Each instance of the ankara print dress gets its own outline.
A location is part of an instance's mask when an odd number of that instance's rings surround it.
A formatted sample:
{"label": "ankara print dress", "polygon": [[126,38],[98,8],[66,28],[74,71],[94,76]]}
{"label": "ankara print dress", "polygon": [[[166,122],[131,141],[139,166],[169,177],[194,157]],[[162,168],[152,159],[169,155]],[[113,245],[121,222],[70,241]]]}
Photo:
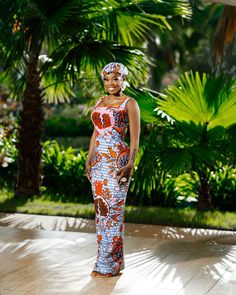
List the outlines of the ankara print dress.
{"label": "ankara print dress", "polygon": [[98,248],[97,260],[93,270],[102,274],[108,274],[115,275],[125,267],[124,262],[124,251],[123,247],[124,231],[124,220],[125,202],[130,182],[130,178],[126,184],[118,184],[117,171],[128,163],[130,155],[130,148],[124,141],[127,131],[128,119],[128,115],[125,109],[126,104],[130,98],[126,98],[118,107],[113,106],[98,106],[104,98],[102,97],[97,103],[91,113],[91,119],[96,130],[96,139],[95,150],[92,157],[91,170],[91,183],[96,215],[95,219]]}

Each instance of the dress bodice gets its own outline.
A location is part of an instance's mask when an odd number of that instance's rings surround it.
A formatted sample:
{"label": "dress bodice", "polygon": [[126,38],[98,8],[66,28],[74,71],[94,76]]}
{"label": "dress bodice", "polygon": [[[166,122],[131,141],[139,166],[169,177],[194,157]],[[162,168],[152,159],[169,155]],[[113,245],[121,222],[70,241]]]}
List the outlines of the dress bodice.
{"label": "dress bodice", "polygon": [[95,128],[97,132],[97,136],[101,136],[103,137],[107,135],[109,136],[113,135],[113,137],[116,133],[120,138],[124,138],[125,133],[129,122],[128,118],[128,114],[125,108],[127,103],[130,98],[131,97],[127,97],[119,106],[99,106],[99,105],[105,97],[101,97],[98,101],[91,112],[91,119]]}

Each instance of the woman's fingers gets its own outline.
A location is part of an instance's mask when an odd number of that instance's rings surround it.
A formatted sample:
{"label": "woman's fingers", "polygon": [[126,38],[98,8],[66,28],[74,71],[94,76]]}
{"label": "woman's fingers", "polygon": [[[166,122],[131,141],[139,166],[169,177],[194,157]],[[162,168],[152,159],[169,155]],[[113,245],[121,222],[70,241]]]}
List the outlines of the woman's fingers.
{"label": "woman's fingers", "polygon": [[126,177],[124,175],[124,167],[123,167],[119,169],[117,173],[118,179],[118,184],[122,183],[120,181],[120,180],[122,177]]}
{"label": "woman's fingers", "polygon": [[117,175],[120,175],[122,173],[123,169],[124,168],[122,168],[118,170]]}
{"label": "woman's fingers", "polygon": [[86,173],[87,177],[87,178],[91,183],[91,179],[90,174]]}
{"label": "woman's fingers", "polygon": [[86,166],[86,175],[89,181],[91,182],[91,176],[90,178],[91,170],[91,166],[87,165],[89,166]]}
{"label": "woman's fingers", "polygon": [[[129,178],[131,178],[131,174],[132,175],[130,171],[126,171],[124,168],[123,170],[121,170],[118,180],[118,184],[126,184],[124,183],[128,182]],[[127,181],[125,182],[121,182],[121,180],[123,177],[127,178]]]}

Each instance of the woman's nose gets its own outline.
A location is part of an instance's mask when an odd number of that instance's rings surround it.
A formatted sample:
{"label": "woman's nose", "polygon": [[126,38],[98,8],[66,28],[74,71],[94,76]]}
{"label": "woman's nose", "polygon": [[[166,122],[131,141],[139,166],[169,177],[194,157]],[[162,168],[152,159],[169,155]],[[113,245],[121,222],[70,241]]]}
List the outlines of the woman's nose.
{"label": "woman's nose", "polygon": [[109,85],[113,85],[115,81],[115,79],[113,78],[111,78],[107,80],[107,82]]}

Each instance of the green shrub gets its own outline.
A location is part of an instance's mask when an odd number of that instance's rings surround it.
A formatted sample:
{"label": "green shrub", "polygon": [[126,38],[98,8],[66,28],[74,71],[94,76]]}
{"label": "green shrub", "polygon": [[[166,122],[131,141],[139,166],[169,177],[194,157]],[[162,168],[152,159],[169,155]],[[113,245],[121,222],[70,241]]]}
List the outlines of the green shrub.
{"label": "green shrub", "polygon": [[[186,173],[180,175],[176,177],[163,173],[160,167],[157,169],[150,169],[149,161],[145,158],[148,157],[148,152],[143,158],[145,159],[139,162],[134,172],[134,182],[131,182],[130,196],[127,200],[127,204],[137,205],[171,207],[196,207],[198,200],[199,178],[196,172]],[[210,194],[214,208],[219,210],[236,211],[236,169],[226,164],[225,165],[217,163],[220,165],[211,169],[213,171],[208,171],[209,179]]]}
{"label": "green shrub", "polygon": [[0,185],[2,186],[7,182],[8,184],[12,183],[12,180],[14,176],[14,174],[16,170],[16,160],[18,152],[17,151],[15,145],[16,139],[15,134],[13,130],[9,130],[5,128],[1,128],[0,135]]}
{"label": "green shrub", "polygon": [[90,193],[90,186],[88,186],[88,181],[86,177],[85,172],[86,153],[80,148],[78,153],[75,149],[70,147],[65,150],[62,150],[56,141],[46,141],[43,146],[43,153],[42,157],[43,165],[44,176],[42,185],[46,187],[48,191],[58,192],[58,198],[62,201],[81,201],[81,197],[84,200],[89,199]]}
{"label": "green shrub", "polygon": [[[90,186],[85,174],[85,169],[86,153],[81,147],[78,151],[70,147],[65,150],[60,147],[56,141],[47,141],[43,143],[42,157],[43,167],[43,174],[42,190],[46,190],[52,193],[51,195],[61,201],[75,201],[73,202],[91,200],[91,195]],[[17,157],[18,153],[15,146],[16,139],[15,134],[7,135],[2,132],[0,142],[0,183],[1,187],[8,186],[13,186],[13,180],[17,170]]]}
{"label": "green shrub", "polygon": [[185,173],[176,177],[171,177],[170,175],[165,178],[164,185],[165,203],[169,204],[169,206],[164,206],[167,207],[195,207],[195,206],[197,202],[197,189],[198,185],[196,179],[192,177],[193,176],[189,173]]}
{"label": "green shrub", "polygon": [[214,207],[217,209],[223,210],[234,211],[236,210],[236,168],[229,165],[223,165],[221,164],[219,168],[214,171],[211,172],[209,182],[210,182],[212,201],[213,199]]}
{"label": "green shrub", "polygon": [[92,134],[94,128],[90,118],[86,117],[70,118],[71,117],[60,116],[56,116],[47,119],[44,124],[44,129],[46,137],[47,136],[63,136],[67,137],[80,136],[87,136]]}
{"label": "green shrub", "polygon": [[[236,211],[236,168],[226,164],[218,163],[220,165],[213,170],[209,172],[210,177],[209,178],[210,196],[211,196],[214,209],[228,211]],[[165,203],[170,199],[173,208],[173,204],[178,207],[186,207],[184,206],[192,207],[196,205],[197,197],[197,192],[199,188],[199,182],[198,177],[196,173],[192,172],[191,174],[187,173],[181,175],[175,178],[170,178],[170,180],[165,182],[164,190],[165,194]]]}

